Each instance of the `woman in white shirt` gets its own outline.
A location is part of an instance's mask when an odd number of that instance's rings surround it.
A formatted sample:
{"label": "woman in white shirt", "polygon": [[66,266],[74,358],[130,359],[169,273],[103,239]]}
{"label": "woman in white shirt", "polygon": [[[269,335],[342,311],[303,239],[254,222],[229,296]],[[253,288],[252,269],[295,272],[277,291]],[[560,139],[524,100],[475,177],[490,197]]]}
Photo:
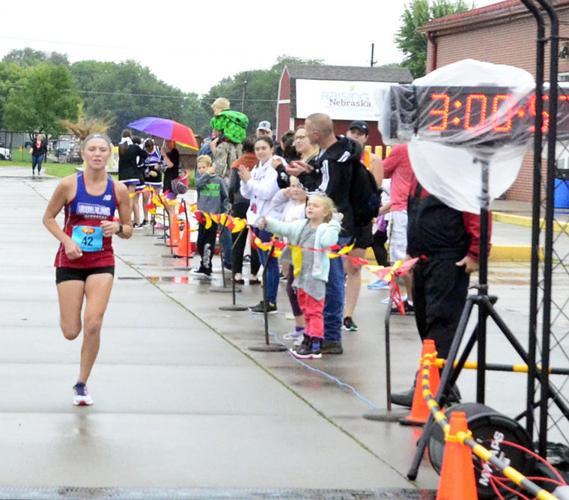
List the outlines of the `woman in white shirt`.
{"label": "woman in white shirt", "polygon": [[[250,204],[247,213],[247,223],[252,226],[255,233],[263,242],[271,241],[273,234],[257,228],[257,222],[266,217],[273,217],[277,214],[271,213],[271,200],[279,190],[277,182],[277,171],[272,167],[273,147],[273,142],[270,137],[263,136],[256,139],[255,144],[255,154],[259,162],[250,172],[246,167],[239,167],[239,175],[241,179],[240,191],[242,196],[250,200]],[[277,259],[258,249],[261,262],[266,269],[266,288],[267,312],[277,312],[276,302],[279,282],[279,271]],[[264,313],[264,300],[250,309],[254,312]]]}

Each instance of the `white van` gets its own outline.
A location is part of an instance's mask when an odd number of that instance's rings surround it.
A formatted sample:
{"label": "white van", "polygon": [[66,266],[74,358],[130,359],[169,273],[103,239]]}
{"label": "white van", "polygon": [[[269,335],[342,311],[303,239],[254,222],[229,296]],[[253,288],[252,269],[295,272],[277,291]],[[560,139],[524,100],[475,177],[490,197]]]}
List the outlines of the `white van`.
{"label": "white van", "polygon": [[0,160],[11,160],[11,154],[9,149],[4,147],[0,147]]}

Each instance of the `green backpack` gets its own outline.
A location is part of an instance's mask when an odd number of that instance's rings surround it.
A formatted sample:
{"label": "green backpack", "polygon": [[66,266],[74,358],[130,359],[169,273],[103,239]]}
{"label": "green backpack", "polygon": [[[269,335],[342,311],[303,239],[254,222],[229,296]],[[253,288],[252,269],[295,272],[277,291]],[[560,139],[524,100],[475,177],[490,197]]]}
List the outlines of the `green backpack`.
{"label": "green backpack", "polygon": [[240,112],[231,110],[224,110],[216,116],[212,117],[210,124],[213,129],[221,131],[228,140],[236,144],[240,144],[245,140],[247,133],[247,129],[249,121],[248,117],[244,114]]}

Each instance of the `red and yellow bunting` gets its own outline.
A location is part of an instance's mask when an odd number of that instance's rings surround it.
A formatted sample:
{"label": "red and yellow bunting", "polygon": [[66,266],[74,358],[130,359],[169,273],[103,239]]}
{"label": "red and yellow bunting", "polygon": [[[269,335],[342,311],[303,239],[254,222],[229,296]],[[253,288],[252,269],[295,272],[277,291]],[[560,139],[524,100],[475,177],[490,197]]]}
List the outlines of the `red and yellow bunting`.
{"label": "red and yellow bunting", "polygon": [[225,227],[232,233],[237,233],[242,231],[247,227],[247,223],[245,219],[239,218],[226,214],[212,214],[193,209],[191,205],[189,210],[192,210],[197,221],[208,229],[212,226],[212,222]]}
{"label": "red and yellow bunting", "polygon": [[379,278],[389,284],[390,297],[401,315],[405,315],[405,306],[401,296],[400,290],[397,282],[394,278],[405,275],[412,270],[412,269],[420,259],[420,257],[406,260],[398,260],[391,267],[377,266],[367,266],[367,268]]}
{"label": "red and yellow bunting", "polygon": [[354,244],[347,245],[343,247],[336,245],[326,248],[320,249],[309,247],[304,247],[300,245],[289,244],[274,237],[271,241],[264,242],[251,231],[251,238],[252,246],[266,252],[272,251],[272,255],[277,258],[281,256],[284,249],[289,248],[291,252],[291,257],[295,278],[299,276],[302,266],[302,250],[317,253],[325,253],[331,259],[342,257],[349,260],[355,265],[364,265],[370,262],[365,259],[357,257],[351,257],[347,254],[353,249]]}

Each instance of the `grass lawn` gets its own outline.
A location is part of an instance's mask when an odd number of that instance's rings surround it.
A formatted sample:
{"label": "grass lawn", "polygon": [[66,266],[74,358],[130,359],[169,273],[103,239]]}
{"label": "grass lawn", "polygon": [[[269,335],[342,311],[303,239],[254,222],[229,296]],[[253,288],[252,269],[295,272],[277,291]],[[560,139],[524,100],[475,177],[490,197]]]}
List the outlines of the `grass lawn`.
{"label": "grass lawn", "polygon": [[47,174],[52,176],[59,177],[64,177],[72,174],[76,172],[76,168],[81,165],[71,164],[48,163],[45,168]]}
{"label": "grass lawn", "polygon": [[[42,170],[48,175],[61,178],[75,173],[77,168],[82,166],[78,164],[62,164],[55,162],[44,162],[42,165]],[[31,173],[31,162],[9,161],[0,161],[0,167],[26,167],[30,168],[30,175]],[[113,172],[111,174],[115,179],[118,175]]]}
{"label": "grass lawn", "polygon": [[[0,160],[0,167],[29,167],[31,171],[31,161],[5,160]],[[51,162],[45,162],[42,164],[42,168],[46,167],[47,166],[53,166],[60,165],[59,163]]]}
{"label": "grass lawn", "polygon": [[[78,165],[72,164],[61,164],[53,162],[44,162],[42,165],[42,169],[46,174],[57,177],[64,177],[73,173]],[[26,167],[30,169],[30,176],[31,174],[31,162],[13,161],[0,161],[0,167]]]}
{"label": "grass lawn", "polygon": [[[62,164],[51,161],[44,161],[42,165],[42,169],[46,174],[58,177],[64,177],[75,172],[76,167],[81,166],[77,164]],[[21,167],[28,167],[31,174],[31,157],[28,152],[21,149],[14,149],[12,152],[12,160],[9,161],[5,160],[0,160],[0,167],[12,166]]]}

